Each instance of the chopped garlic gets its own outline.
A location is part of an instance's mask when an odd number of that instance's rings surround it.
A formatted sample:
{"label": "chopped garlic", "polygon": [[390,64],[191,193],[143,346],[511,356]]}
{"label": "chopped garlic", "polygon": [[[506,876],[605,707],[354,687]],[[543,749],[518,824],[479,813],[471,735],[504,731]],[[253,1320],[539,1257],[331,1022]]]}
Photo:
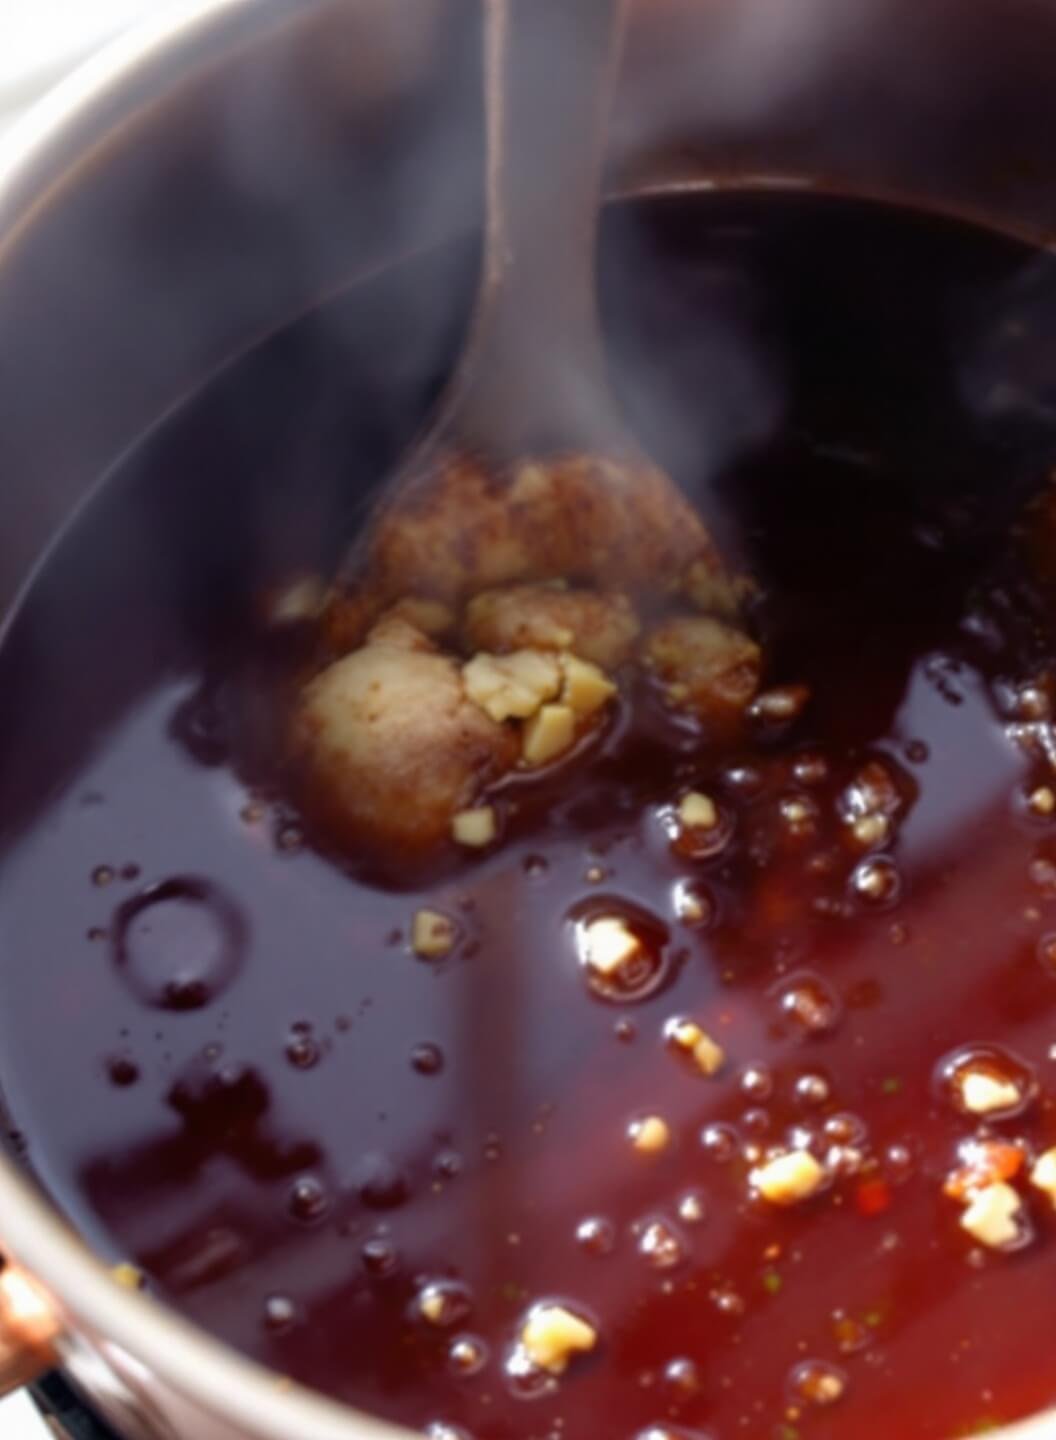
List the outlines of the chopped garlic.
{"label": "chopped garlic", "polygon": [[963,1105],[972,1114],[983,1115],[1014,1108],[1021,1102],[1022,1096],[1018,1087],[1011,1082],[996,1077],[986,1071],[977,1069],[966,1069],[957,1079]]}
{"label": "chopped garlic", "polygon": [[524,725],[523,756],[528,765],[538,766],[558,757],[572,746],[575,738],[575,714],[571,707],[563,704],[546,704]]}
{"label": "chopped garlic", "polygon": [[670,1039],[677,1047],[691,1055],[698,1068],[709,1077],[717,1073],[726,1060],[725,1051],[703,1029],[694,1022],[687,1020],[676,1020],[667,1027],[667,1032]]}
{"label": "chopped garlic", "polygon": [[1047,817],[1056,813],[1056,794],[1050,786],[1040,786],[1031,793],[1028,800],[1029,807],[1034,814],[1043,817]]}
{"label": "chopped garlic", "polygon": [[315,575],[306,575],[293,580],[271,598],[268,608],[268,619],[272,625],[277,626],[297,624],[317,618],[326,603],[327,591],[322,579]]}
{"label": "chopped garlic", "polygon": [[1030,1173],[1030,1180],[1033,1185],[1047,1195],[1056,1208],[1056,1146],[1040,1154]]}
{"label": "chopped garlic", "polygon": [[784,1206],[795,1204],[812,1196],[820,1189],[826,1178],[825,1170],[812,1154],[803,1150],[795,1150],[779,1155],[750,1171],[749,1180],[753,1190],[771,1203]]}
{"label": "chopped garlic", "polygon": [[412,949],[420,958],[438,958],[448,954],[453,949],[457,933],[455,923],[447,916],[439,912],[427,909],[421,909],[415,915],[412,928]]}
{"label": "chopped garlic", "polygon": [[871,848],[884,844],[889,836],[890,822],[887,816],[877,811],[860,816],[852,822],[852,832],[856,841],[864,847]]}
{"label": "chopped garlic", "polygon": [[427,1287],[419,1297],[418,1304],[419,1309],[424,1318],[432,1324],[441,1325],[445,1317],[446,1310],[444,1294],[434,1287]]}
{"label": "chopped garlic", "polygon": [[564,680],[561,696],[562,702],[570,706],[577,716],[585,718],[597,712],[616,694],[616,687],[598,666],[571,654],[566,654],[561,657]]}
{"label": "chopped garlic", "polygon": [[111,1275],[115,1282],[123,1288],[131,1290],[140,1290],[143,1286],[145,1277],[143,1272],[136,1266],[130,1262],[120,1262],[111,1269]]}
{"label": "chopped garlic", "polygon": [[960,1219],[961,1227],[980,1243],[990,1248],[1001,1249],[1014,1245],[1022,1237],[1022,1202],[1016,1191],[1006,1182],[996,1182],[976,1192]]}
{"label": "chopped garlic", "polygon": [[717,807],[710,797],[698,792],[689,792],[680,802],[678,814],[683,826],[693,829],[713,829],[718,823],[719,817]]}
{"label": "chopped garlic", "polygon": [[651,1115],[632,1122],[628,1131],[633,1147],[641,1153],[652,1154],[659,1153],[667,1148],[671,1138],[669,1126],[660,1116]]}
{"label": "chopped garlic", "polygon": [[524,1323],[520,1337],[520,1345],[529,1362],[553,1375],[563,1374],[574,1354],[593,1350],[597,1341],[597,1332],[591,1324],[562,1305],[554,1304],[541,1304],[534,1307]]}
{"label": "chopped garlic", "polygon": [[456,842],[467,847],[480,848],[488,845],[496,839],[497,827],[495,813],[492,807],[484,806],[459,812],[452,819],[452,835]]}
{"label": "chopped garlic", "polygon": [[478,654],[463,667],[463,678],[468,698],[498,723],[511,718],[527,719],[537,714],[544,703],[558,695],[561,683],[560,670],[556,656],[536,650],[522,649],[507,655]]}
{"label": "chopped garlic", "polygon": [[582,947],[583,959],[590,969],[605,977],[610,977],[626,966],[638,956],[642,948],[639,940],[620,917],[601,917],[588,923],[582,929]]}

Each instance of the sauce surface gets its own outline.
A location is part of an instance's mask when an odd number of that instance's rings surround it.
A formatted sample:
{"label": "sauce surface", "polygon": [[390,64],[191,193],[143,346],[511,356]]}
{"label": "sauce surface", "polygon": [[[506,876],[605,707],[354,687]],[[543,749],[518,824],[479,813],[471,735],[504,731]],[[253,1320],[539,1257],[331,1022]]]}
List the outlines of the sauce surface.
{"label": "sauce surface", "polygon": [[[351,512],[392,461],[443,375],[473,271],[469,249],[454,247],[357,292],[241,361],[145,442],[60,539],[0,649],[0,815],[0,1079],[19,1147],[47,1189],[108,1254],[140,1266],[152,1291],[277,1370],[430,1434],[485,1440],[932,1439],[969,1434],[1056,1400],[1047,1317],[1056,1270],[1056,1211],[1047,1195],[1017,1178],[1029,1241],[1008,1254],[973,1242],[944,1186],[972,1137],[1001,1136],[1038,1155],[1056,1144],[1056,819],[1043,800],[1056,593],[1030,569],[1018,524],[1056,454],[1043,377],[1056,270],[1012,240],[906,211],[816,196],[678,196],[613,208],[603,234],[603,293],[615,379],[645,445],[699,501],[760,580],[770,682],[810,685],[803,717],[716,749],[630,684],[604,737],[541,780],[508,786],[502,844],[482,857],[446,854],[427,873],[330,856],[286,804],[269,754],[268,697],[299,645],[255,625],[253,597],[296,564],[327,568]],[[577,956],[576,919],[622,914],[647,938],[652,969],[642,996],[598,996]],[[518,1381],[507,1361],[530,1306],[553,1299],[590,1319],[599,1343],[558,1377]],[[995,1053],[1026,1099],[1007,1120],[964,1114],[943,1062]],[[784,1209],[752,1195],[751,1171],[787,1147],[817,1154],[828,1174],[820,1194]],[[670,814],[687,789],[713,798],[730,834],[714,854],[693,859],[671,843]],[[452,296],[423,314],[421,354],[378,360],[386,328],[414,296]],[[665,1025],[693,1017],[726,1054],[717,1075],[703,1076],[672,1051]],[[411,952],[411,924],[424,906],[457,922],[455,951],[433,962]],[[667,1125],[669,1145],[644,1154],[629,1136],[650,1115]],[[890,825],[873,849],[854,834],[853,819],[881,808]],[[424,1291],[442,1297],[439,1323],[422,1315]]]}

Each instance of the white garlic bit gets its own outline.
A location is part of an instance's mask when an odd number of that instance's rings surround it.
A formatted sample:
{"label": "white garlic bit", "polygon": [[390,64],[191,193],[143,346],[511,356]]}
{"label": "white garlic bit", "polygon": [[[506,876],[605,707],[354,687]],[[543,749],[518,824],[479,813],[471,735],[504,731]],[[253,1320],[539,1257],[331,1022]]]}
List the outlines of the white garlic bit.
{"label": "white garlic bit", "polygon": [[807,1150],[794,1150],[776,1156],[751,1170],[749,1180],[752,1190],[772,1204],[787,1206],[802,1202],[817,1193],[825,1183],[826,1173],[819,1161]]}
{"label": "white garlic bit", "polygon": [[582,959],[591,970],[606,978],[612,977],[636,959],[642,948],[640,941],[623,919],[617,916],[603,916],[591,921],[581,928],[580,937]]}
{"label": "white garlic bit", "polygon": [[452,819],[452,835],[456,843],[472,848],[482,848],[492,843],[497,836],[497,824],[494,809],[490,806],[482,806],[458,812]]}
{"label": "white garlic bit", "polygon": [[1006,1249],[1016,1247],[1024,1238],[1024,1221],[1022,1200],[1014,1188],[1005,1182],[995,1182],[975,1192],[960,1220],[961,1227],[978,1242],[992,1249]]}
{"label": "white garlic bit", "polygon": [[714,801],[708,796],[698,792],[689,792],[682,799],[679,805],[678,814],[681,824],[686,828],[707,830],[714,829],[719,822],[719,813]]}
{"label": "white garlic bit", "polygon": [[1056,1146],[1042,1153],[1035,1162],[1030,1173],[1031,1184],[1046,1194],[1056,1209]]}
{"label": "white garlic bit", "polygon": [[526,719],[535,715],[546,702],[557,695],[561,684],[560,668],[556,656],[531,649],[523,649],[507,655],[477,654],[463,667],[463,679],[467,696],[495,721],[500,722],[513,718]]}
{"label": "white garlic bit", "polygon": [[722,1047],[695,1022],[685,1019],[677,1019],[669,1022],[665,1029],[668,1038],[678,1048],[691,1056],[698,1069],[708,1077],[715,1075],[725,1063],[726,1056]]}
{"label": "white garlic bit", "polygon": [[576,737],[575,712],[569,704],[545,704],[525,724],[523,735],[523,758],[526,764],[533,767],[543,765],[556,758],[572,747]]}
{"label": "white garlic bit", "polygon": [[519,1337],[520,1348],[530,1363],[554,1376],[563,1374],[574,1354],[592,1351],[597,1343],[598,1335],[593,1325],[563,1305],[556,1303],[540,1303],[533,1307],[526,1318]]}
{"label": "white garlic bit", "polygon": [[658,1154],[667,1148],[671,1140],[670,1128],[662,1116],[650,1115],[631,1122],[628,1131],[629,1137],[634,1148],[642,1154]]}
{"label": "white garlic bit", "polygon": [[986,1070],[974,1068],[967,1068],[956,1077],[963,1105],[971,1114],[984,1115],[1015,1108],[1021,1103],[1022,1097],[1020,1090],[1013,1082],[995,1076]]}
{"label": "white garlic bit", "polygon": [[413,922],[411,940],[412,948],[419,957],[429,959],[442,957],[450,953],[454,947],[457,936],[457,927],[452,919],[440,912],[428,909],[423,909],[416,912]]}

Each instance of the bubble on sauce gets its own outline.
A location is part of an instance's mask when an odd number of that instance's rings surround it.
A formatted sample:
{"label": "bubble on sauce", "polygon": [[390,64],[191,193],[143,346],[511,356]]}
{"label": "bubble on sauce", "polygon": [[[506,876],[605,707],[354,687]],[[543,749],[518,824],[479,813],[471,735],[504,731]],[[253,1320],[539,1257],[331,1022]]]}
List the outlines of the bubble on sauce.
{"label": "bubble on sauce", "polygon": [[1040,938],[1037,947],[1038,958],[1046,972],[1056,978],[1056,933],[1050,932]]}
{"label": "bubble on sauce", "polygon": [[440,1421],[432,1421],[427,1424],[424,1431],[425,1440],[472,1440],[469,1432],[460,1427]]}
{"label": "bubble on sauce", "polygon": [[900,897],[902,885],[900,874],[893,860],[889,856],[872,856],[858,864],[852,872],[849,884],[852,895],[861,902],[873,908],[887,908],[895,904]]}
{"label": "bubble on sauce", "polygon": [[838,1309],[832,1312],[831,1325],[834,1342],[840,1353],[848,1355],[857,1353],[867,1348],[873,1340],[873,1330],[865,1322],[854,1317],[842,1309]]}
{"label": "bubble on sauce", "polygon": [[111,1084],[117,1088],[127,1088],[135,1084],[140,1077],[140,1069],[138,1065],[131,1057],[124,1055],[116,1055],[108,1058],[106,1065],[107,1076]]}
{"label": "bubble on sauce", "polygon": [[684,925],[695,927],[705,927],[715,918],[716,906],[712,893],[703,882],[693,879],[682,879],[675,886],[673,892],[673,906],[676,917]]}
{"label": "bubble on sauce", "polygon": [[784,978],[772,991],[781,1015],[793,1023],[797,1033],[805,1037],[815,1037],[830,1033],[837,1027],[842,1017],[842,1005],[831,988],[820,976],[810,971],[801,971]]}
{"label": "bubble on sauce", "polygon": [[1032,859],[1028,866],[1028,877],[1036,889],[1047,899],[1056,898],[1056,864],[1046,856],[1040,855]]}
{"label": "bubble on sauce", "polygon": [[434,1279],[426,1282],[420,1289],[415,1302],[415,1309],[418,1317],[430,1325],[444,1329],[449,1329],[462,1324],[467,1320],[472,1310],[472,1299],[469,1289],[459,1281],[448,1279]]}
{"label": "bubble on sauce", "polygon": [[480,1373],[487,1363],[489,1353],[487,1345],[481,1337],[470,1334],[463,1334],[453,1339],[448,1352],[448,1368],[453,1375],[459,1378],[470,1378]]}
{"label": "bubble on sauce", "polygon": [[710,1436],[704,1432],[666,1424],[653,1424],[640,1431],[635,1435],[634,1440],[711,1440]]}
{"label": "bubble on sauce", "polygon": [[576,1226],[575,1236],[577,1244],[585,1253],[598,1258],[605,1257],[613,1253],[616,1243],[616,1230],[611,1220],[602,1216],[588,1216]]}
{"label": "bubble on sauce", "polygon": [[293,1301],[284,1295],[272,1295],[265,1300],[264,1313],[264,1325],[266,1330],[273,1334],[282,1334],[291,1329],[298,1318],[297,1308]]}
{"label": "bubble on sauce", "polygon": [[824,1360],[808,1359],[796,1365],[790,1373],[788,1385],[789,1396],[793,1402],[818,1407],[830,1406],[841,1399],[847,1388],[847,1375],[838,1367]]}
{"label": "bubble on sauce", "polygon": [[1038,1085],[1033,1067],[1006,1047],[989,1043],[964,1045],[942,1057],[934,1070],[934,1085],[939,1095],[962,1114],[991,1119],[1005,1119],[1020,1114],[1031,1104],[1037,1093]]}
{"label": "bubble on sauce", "polygon": [[313,1176],[303,1176],[296,1180],[291,1189],[288,1202],[288,1209],[291,1217],[303,1224],[313,1224],[322,1219],[329,1210],[329,1196],[326,1188],[320,1180]]}
{"label": "bubble on sauce", "polygon": [[826,1118],[823,1128],[824,1134],[828,1140],[840,1145],[865,1145],[868,1137],[868,1129],[864,1121],[858,1116],[850,1112],[840,1112]]}
{"label": "bubble on sauce", "polygon": [[231,747],[231,721],[223,695],[212,686],[204,685],[177,707],[170,723],[170,730],[174,738],[183,745],[198,763],[210,768],[222,765],[229,759]]}
{"label": "bubble on sauce", "polygon": [[320,1046],[313,1032],[313,1027],[307,1022],[295,1022],[292,1026],[284,1046],[284,1053],[289,1064],[296,1069],[307,1070],[314,1068],[321,1058]]}
{"label": "bubble on sauce", "polygon": [[802,1104],[812,1106],[818,1106],[827,1102],[831,1094],[831,1085],[824,1075],[812,1072],[808,1072],[797,1077],[794,1088],[795,1099]]}
{"label": "bubble on sauce", "polygon": [[746,761],[738,761],[724,766],[719,773],[720,784],[735,798],[747,800],[757,798],[765,789],[765,775],[758,766]]}
{"label": "bubble on sauce", "polygon": [[364,1156],[357,1167],[356,1184],[358,1196],[365,1207],[375,1210],[384,1210],[398,1208],[409,1198],[410,1188],[406,1175],[399,1165],[388,1156],[379,1152],[372,1152]]}
{"label": "bubble on sauce", "polygon": [[522,859],[522,870],[530,879],[539,880],[545,878],[549,871],[549,862],[543,855],[531,854]]}
{"label": "bubble on sauce", "polygon": [[[644,1000],[661,989],[670,977],[673,967],[668,945],[669,933],[666,925],[654,914],[617,896],[599,895],[576,907],[569,916],[582,973],[592,994],[610,1003],[625,1004]],[[610,938],[621,942],[619,955],[609,943]]]}
{"label": "bubble on sauce", "polygon": [[799,841],[814,837],[817,832],[820,815],[819,806],[813,797],[805,792],[794,792],[781,798],[778,804],[778,812],[784,834],[790,838]]}
{"label": "bubble on sauce", "polygon": [[247,929],[241,910],[213,881],[187,875],[151,885],[118,907],[114,927],[114,961],[119,974],[138,999],[153,1007],[176,1011],[202,1009],[223,993],[238,974],[244,959]]}
{"label": "bubble on sauce", "polygon": [[461,1155],[453,1149],[445,1148],[437,1153],[433,1160],[432,1167],[432,1173],[436,1179],[445,1181],[457,1177],[462,1171],[464,1162]]}
{"label": "bubble on sauce", "polygon": [[706,1125],[700,1132],[700,1145],[709,1158],[719,1163],[727,1163],[735,1158],[739,1150],[739,1136],[734,1127],[726,1123],[718,1122]]}
{"label": "bubble on sauce", "polygon": [[287,821],[280,824],[277,828],[275,834],[275,843],[280,852],[291,854],[296,853],[304,847],[305,837],[302,827],[296,823]]}
{"label": "bubble on sauce", "polygon": [[692,1358],[685,1356],[678,1356],[669,1361],[665,1366],[662,1375],[662,1384],[673,1402],[682,1402],[691,1399],[699,1393],[703,1386],[703,1377],[700,1367]]}
{"label": "bubble on sauce", "polygon": [[685,1261],[689,1253],[689,1246],[679,1228],[665,1216],[654,1216],[642,1220],[634,1227],[637,1234],[637,1246],[639,1254],[656,1270],[669,1270],[675,1268]]}
{"label": "bubble on sauce", "polygon": [[741,1091],[745,1096],[756,1101],[766,1100],[773,1093],[773,1076],[765,1064],[753,1063],[743,1067],[738,1077],[738,1084]]}
{"label": "bubble on sauce", "polygon": [[684,1224],[700,1224],[706,1220],[708,1211],[707,1200],[703,1192],[699,1190],[694,1189],[683,1192],[678,1198],[676,1207],[679,1218]]}
{"label": "bubble on sauce", "polygon": [[398,1270],[400,1262],[399,1252],[390,1238],[383,1235],[375,1235],[365,1241],[360,1252],[363,1267],[370,1276],[377,1278],[384,1278],[394,1274]]}
{"label": "bubble on sauce", "polygon": [[827,759],[819,753],[811,751],[798,754],[793,761],[792,772],[793,777],[798,784],[809,787],[824,785],[829,778],[830,768]]}
{"label": "bubble on sauce", "polygon": [[419,1074],[427,1076],[435,1075],[441,1072],[444,1066],[444,1057],[443,1052],[439,1046],[430,1042],[424,1042],[414,1046],[411,1051],[410,1059],[412,1068]]}

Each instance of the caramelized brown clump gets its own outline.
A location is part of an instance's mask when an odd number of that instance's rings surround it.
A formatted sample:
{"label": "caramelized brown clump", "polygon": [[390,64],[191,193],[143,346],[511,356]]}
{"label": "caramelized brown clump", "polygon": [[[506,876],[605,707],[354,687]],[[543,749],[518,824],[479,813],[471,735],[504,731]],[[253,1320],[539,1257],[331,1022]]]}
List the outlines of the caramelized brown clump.
{"label": "caramelized brown clump", "polygon": [[463,632],[471,649],[505,652],[527,647],[546,650],[571,650],[584,659],[612,671],[630,659],[641,628],[629,598],[621,592],[603,592],[538,584],[513,586],[485,591],[472,599],[467,606]]}
{"label": "caramelized brown clump", "polygon": [[514,765],[519,749],[516,736],[468,699],[459,665],[452,657],[440,654],[426,636],[400,617],[389,617],[371,631],[366,645],[328,666],[305,687],[297,707],[293,727],[293,748],[303,767],[311,803],[331,826],[350,837],[412,850],[426,849],[449,837],[454,816],[472,805],[482,788]]}

